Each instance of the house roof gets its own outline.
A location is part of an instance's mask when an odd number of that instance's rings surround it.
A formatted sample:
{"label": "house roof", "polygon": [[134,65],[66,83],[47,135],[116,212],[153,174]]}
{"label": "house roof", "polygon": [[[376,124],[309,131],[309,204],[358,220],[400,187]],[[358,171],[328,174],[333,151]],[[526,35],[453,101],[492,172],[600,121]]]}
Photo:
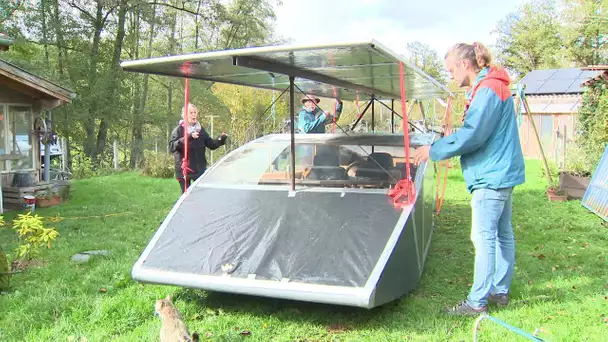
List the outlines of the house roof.
{"label": "house roof", "polygon": [[608,82],[608,65],[595,65],[593,66],[586,67],[581,69],[586,70],[591,70],[599,72],[596,76],[591,78],[587,80],[582,84],[585,86],[590,86],[595,83],[603,81],[604,82]]}
{"label": "house roof", "polygon": [[585,91],[583,83],[603,72],[598,70],[585,70],[582,68],[562,68],[560,69],[552,69],[536,70],[532,71],[520,80],[519,84],[525,85],[525,95],[532,95],[570,94],[581,94]]}
{"label": "house roof", "polygon": [[0,59],[0,85],[4,85],[11,88],[28,95],[35,99],[58,100],[65,102],[71,102],[77,95],[71,90],[63,87],[8,62]]}

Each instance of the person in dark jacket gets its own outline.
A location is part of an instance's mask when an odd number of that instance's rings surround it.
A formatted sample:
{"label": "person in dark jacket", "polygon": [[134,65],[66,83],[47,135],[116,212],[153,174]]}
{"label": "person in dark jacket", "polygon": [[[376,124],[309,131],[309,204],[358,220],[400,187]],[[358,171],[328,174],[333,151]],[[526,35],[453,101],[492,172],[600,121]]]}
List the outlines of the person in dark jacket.
{"label": "person in dark jacket", "polygon": [[[207,167],[207,162],[205,153],[207,148],[214,150],[218,148],[226,143],[227,135],[223,132],[218,139],[211,138],[198,121],[198,109],[191,102],[188,106],[188,121],[186,125],[181,119],[178,125],[172,132],[169,143],[171,152],[173,153],[175,162],[175,176],[179,183],[183,194],[190,184],[204,173]],[[186,126],[188,137],[188,172],[185,180],[182,169],[182,164],[184,156],[184,132]]]}

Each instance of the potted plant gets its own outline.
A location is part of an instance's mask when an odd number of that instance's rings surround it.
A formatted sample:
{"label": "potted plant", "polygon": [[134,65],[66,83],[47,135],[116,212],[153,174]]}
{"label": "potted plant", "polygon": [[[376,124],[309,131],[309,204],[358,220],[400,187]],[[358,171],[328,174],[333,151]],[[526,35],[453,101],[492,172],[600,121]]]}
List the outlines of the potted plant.
{"label": "potted plant", "polygon": [[567,194],[564,190],[560,188],[559,183],[556,181],[552,182],[547,189],[547,195],[549,200],[552,201],[567,201]]}
{"label": "potted plant", "polygon": [[591,169],[593,166],[588,162],[586,153],[580,148],[576,146],[568,150],[568,157],[566,161],[564,170],[559,172],[559,187],[566,192],[566,194],[569,198],[580,199],[583,197],[590,182],[591,176]]}
{"label": "potted plant", "polygon": [[46,207],[50,207],[61,203],[61,196],[54,191],[52,187],[49,187],[45,190],[43,190],[36,193],[36,205],[41,208]]}

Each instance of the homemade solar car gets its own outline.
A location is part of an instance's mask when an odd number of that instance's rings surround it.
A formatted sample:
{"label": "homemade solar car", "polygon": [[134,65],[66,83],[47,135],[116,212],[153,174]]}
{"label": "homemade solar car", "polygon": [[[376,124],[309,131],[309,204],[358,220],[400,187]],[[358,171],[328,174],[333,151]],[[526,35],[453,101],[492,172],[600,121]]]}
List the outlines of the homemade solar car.
{"label": "homemade solar car", "polygon": [[[340,129],[334,134],[298,134],[294,132],[294,89],[319,96],[333,97],[335,91],[342,100],[354,100],[360,93],[370,96],[369,107],[378,101],[404,98],[400,91],[407,87],[408,99],[450,95],[449,91],[425,73],[410,65],[376,42],[361,43],[314,46],[277,46],[210,52],[126,62],[121,65],[125,70],[215,81],[271,89],[289,89],[291,127],[290,134],[270,134],[249,142],[232,151],[217,162],[180,197],[133,267],[131,276],[137,281],[252,295],[370,308],[392,301],[413,290],[422,275],[431,240],[436,199],[436,175],[432,164],[413,165],[407,157],[415,148],[433,141],[438,134],[419,128],[411,133],[409,127],[400,133],[348,133]],[[409,175],[415,191],[408,204],[396,206],[390,193]]]}

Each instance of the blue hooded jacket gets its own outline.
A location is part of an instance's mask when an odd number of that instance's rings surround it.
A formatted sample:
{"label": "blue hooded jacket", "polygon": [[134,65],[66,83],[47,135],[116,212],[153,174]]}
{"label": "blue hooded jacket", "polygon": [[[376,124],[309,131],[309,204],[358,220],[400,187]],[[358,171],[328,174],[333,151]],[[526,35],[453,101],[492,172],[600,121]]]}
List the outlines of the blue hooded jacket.
{"label": "blue hooded jacket", "polygon": [[[301,133],[326,133],[325,125],[332,122],[332,115],[326,112],[323,112],[317,116],[316,116],[321,110],[317,107],[314,112],[309,112],[304,108],[299,112],[298,117],[298,128]],[[343,104],[341,101],[338,101],[336,107],[336,111],[335,116],[338,120],[342,110]]]}
{"label": "blue hooded jacket", "polygon": [[494,68],[485,68],[479,73],[475,83],[467,96],[471,100],[470,105],[465,115],[463,126],[453,133],[433,143],[430,150],[430,158],[434,161],[444,160],[456,156],[460,156],[462,170],[469,193],[481,188],[496,189],[512,187],[525,183],[525,166],[520,142],[514,102],[508,87],[510,80],[508,75],[504,69]]}

